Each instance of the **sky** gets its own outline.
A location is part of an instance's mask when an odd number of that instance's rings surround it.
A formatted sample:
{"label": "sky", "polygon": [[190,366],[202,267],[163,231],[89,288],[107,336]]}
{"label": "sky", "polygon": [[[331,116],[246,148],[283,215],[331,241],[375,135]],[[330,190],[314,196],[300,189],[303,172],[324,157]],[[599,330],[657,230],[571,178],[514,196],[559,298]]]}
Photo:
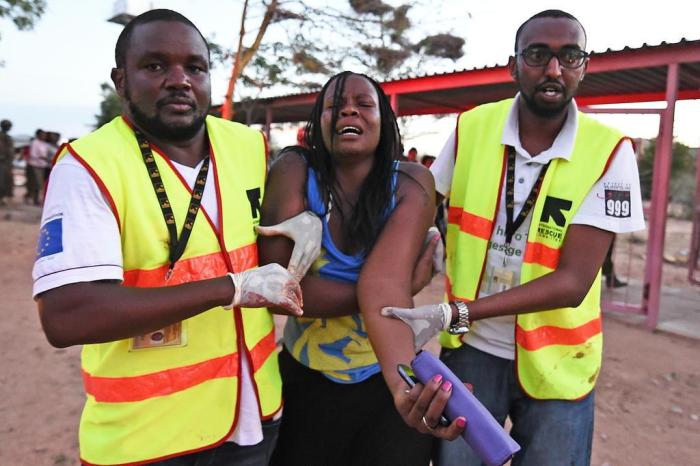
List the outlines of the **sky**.
{"label": "sky", "polygon": [[[121,0],[47,0],[47,10],[32,31],[17,31],[8,20],[0,20],[0,58],[5,64],[0,69],[0,118],[9,118],[14,122],[13,135],[32,134],[38,128],[60,132],[64,138],[81,136],[91,130],[101,101],[100,84],[108,81],[113,62],[114,45],[122,27],[106,21],[113,14],[115,3],[126,3]],[[607,0],[569,1],[511,0],[489,1],[445,0],[437,12],[428,0],[414,8],[414,22],[427,30],[447,31],[465,38],[465,56],[453,66],[455,70],[503,64],[512,52],[514,36],[518,26],[531,15],[548,8],[563,9],[577,16],[587,30],[589,51],[600,51],[677,41],[681,39],[700,39],[700,3],[684,0],[665,0],[661,2],[615,1]],[[242,0],[132,0],[125,2],[136,8],[159,7],[177,10],[192,20],[202,31],[204,36],[225,44],[233,44],[237,37]],[[436,121],[430,118],[416,120],[405,126],[405,146],[418,146],[420,154],[437,154],[454,125],[453,115]],[[700,146],[700,100],[677,103],[674,134],[679,141],[694,147]],[[658,131],[658,117],[647,115],[597,116],[634,137],[655,137]],[[226,90],[228,70],[220,66],[212,71],[212,101],[220,104]],[[293,133],[278,133],[272,137],[277,146],[292,143]],[[339,1],[310,0],[320,5],[331,5]],[[416,74],[430,74],[437,70],[417,70]]]}

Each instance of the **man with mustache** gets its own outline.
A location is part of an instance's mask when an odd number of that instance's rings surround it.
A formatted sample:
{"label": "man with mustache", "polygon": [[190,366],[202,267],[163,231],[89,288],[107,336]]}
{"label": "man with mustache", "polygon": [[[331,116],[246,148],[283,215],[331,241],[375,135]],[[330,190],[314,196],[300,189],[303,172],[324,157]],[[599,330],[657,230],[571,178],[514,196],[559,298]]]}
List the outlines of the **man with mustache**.
{"label": "man with mustache", "polygon": [[[44,331],[53,346],[83,345],[82,371],[87,399],[80,425],[81,462],[92,465],[131,464],[195,465],[267,464],[277,434],[281,404],[281,386],[272,318],[265,306],[279,307],[295,315],[301,315],[301,292],[296,277],[276,263],[257,268],[256,229],[266,176],[266,145],[261,132],[207,115],[210,103],[209,47],[198,29],[180,13],[163,9],[149,11],[135,18],[122,31],[115,48],[116,66],[110,75],[123,102],[123,115],[70,145],[59,155],[48,190],[33,275],[34,290]],[[303,275],[315,256],[291,264]]]}
{"label": "man with mustache", "polygon": [[[460,115],[455,131],[432,167],[438,193],[450,199],[447,247],[447,293],[452,302],[414,310],[387,309],[387,313],[413,324],[412,315],[452,315],[448,333],[441,335],[442,359],[460,378],[473,383],[474,393],[502,424],[508,416],[513,424],[511,434],[523,449],[514,458],[513,465],[586,465],[590,464],[594,403],[594,385],[601,365],[600,269],[614,234],[644,229],[637,168],[631,142],[616,130],[609,128],[578,111],[574,98],[588,65],[585,30],[574,16],[559,10],[546,10],[531,17],[517,29],[514,55],[507,66],[520,91],[514,99],[483,105]],[[464,442],[440,442],[436,465],[480,465],[480,461]]]}

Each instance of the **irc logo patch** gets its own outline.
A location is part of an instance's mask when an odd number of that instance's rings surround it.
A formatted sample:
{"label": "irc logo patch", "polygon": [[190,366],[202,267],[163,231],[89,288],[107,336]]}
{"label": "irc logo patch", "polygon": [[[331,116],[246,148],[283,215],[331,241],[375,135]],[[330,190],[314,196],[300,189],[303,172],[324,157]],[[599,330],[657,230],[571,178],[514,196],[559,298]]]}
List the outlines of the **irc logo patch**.
{"label": "irc logo patch", "polygon": [[257,219],[259,217],[259,213],[261,208],[261,196],[260,187],[252,189],[246,190],[247,197],[249,201],[251,209],[251,215],[253,219]]}
{"label": "irc logo patch", "polygon": [[36,257],[37,260],[44,257],[59,253],[63,251],[62,238],[62,216],[61,216],[48,220],[41,228],[37,246]]}
{"label": "irc logo patch", "polygon": [[568,200],[558,198],[547,195],[543,208],[540,220],[543,223],[548,223],[551,218],[557,226],[564,227],[566,223],[566,218],[563,212],[571,210],[572,202]]}

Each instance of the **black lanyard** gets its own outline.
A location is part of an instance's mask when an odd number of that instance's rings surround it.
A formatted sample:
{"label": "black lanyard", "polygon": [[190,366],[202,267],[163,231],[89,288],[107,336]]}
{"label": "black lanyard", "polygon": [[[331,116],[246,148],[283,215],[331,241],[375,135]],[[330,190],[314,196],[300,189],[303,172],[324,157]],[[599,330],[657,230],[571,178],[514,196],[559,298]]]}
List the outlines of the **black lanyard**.
{"label": "black lanyard", "polygon": [[513,221],[514,199],[515,167],[515,149],[511,146],[507,146],[507,153],[506,202],[506,211],[507,215],[506,232],[506,243],[510,243],[514,234],[525,220],[531,211],[537,198],[544,177],[551,161],[541,169],[537,180],[530,192],[517,218]]}
{"label": "black lanyard", "polygon": [[140,149],[151,181],[161,209],[170,236],[169,247],[169,266],[166,279],[170,278],[176,262],[180,259],[185,249],[195,222],[196,217],[200,207],[209,169],[209,156],[205,158],[197,176],[192,192],[190,203],[181,234],[178,240],[175,220],[167,194],[158,169],[149,143],[139,129],[133,128]]}

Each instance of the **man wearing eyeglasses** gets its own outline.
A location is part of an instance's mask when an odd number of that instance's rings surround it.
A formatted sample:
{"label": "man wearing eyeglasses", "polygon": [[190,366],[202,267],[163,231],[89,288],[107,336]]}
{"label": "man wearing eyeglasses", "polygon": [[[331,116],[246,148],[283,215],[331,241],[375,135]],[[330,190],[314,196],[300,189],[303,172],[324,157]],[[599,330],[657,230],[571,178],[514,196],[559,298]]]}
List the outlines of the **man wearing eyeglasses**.
{"label": "man wearing eyeglasses", "polygon": [[[520,91],[514,99],[483,105],[460,115],[456,129],[432,167],[438,195],[450,198],[447,244],[447,288],[452,316],[448,332],[441,335],[442,359],[460,378],[473,384],[475,394],[502,424],[510,416],[513,438],[523,447],[513,461],[513,465],[586,465],[590,463],[593,426],[594,385],[601,366],[600,269],[615,233],[644,229],[637,167],[630,139],[579,112],[573,99],[584,76],[588,62],[585,30],[577,19],[564,11],[546,10],[531,17],[517,30],[514,55],[507,66]],[[439,446],[436,465],[480,465],[480,461],[464,442],[442,442]],[[420,313],[391,308],[386,312],[411,323],[411,315],[447,311],[444,305],[425,306]]]}

